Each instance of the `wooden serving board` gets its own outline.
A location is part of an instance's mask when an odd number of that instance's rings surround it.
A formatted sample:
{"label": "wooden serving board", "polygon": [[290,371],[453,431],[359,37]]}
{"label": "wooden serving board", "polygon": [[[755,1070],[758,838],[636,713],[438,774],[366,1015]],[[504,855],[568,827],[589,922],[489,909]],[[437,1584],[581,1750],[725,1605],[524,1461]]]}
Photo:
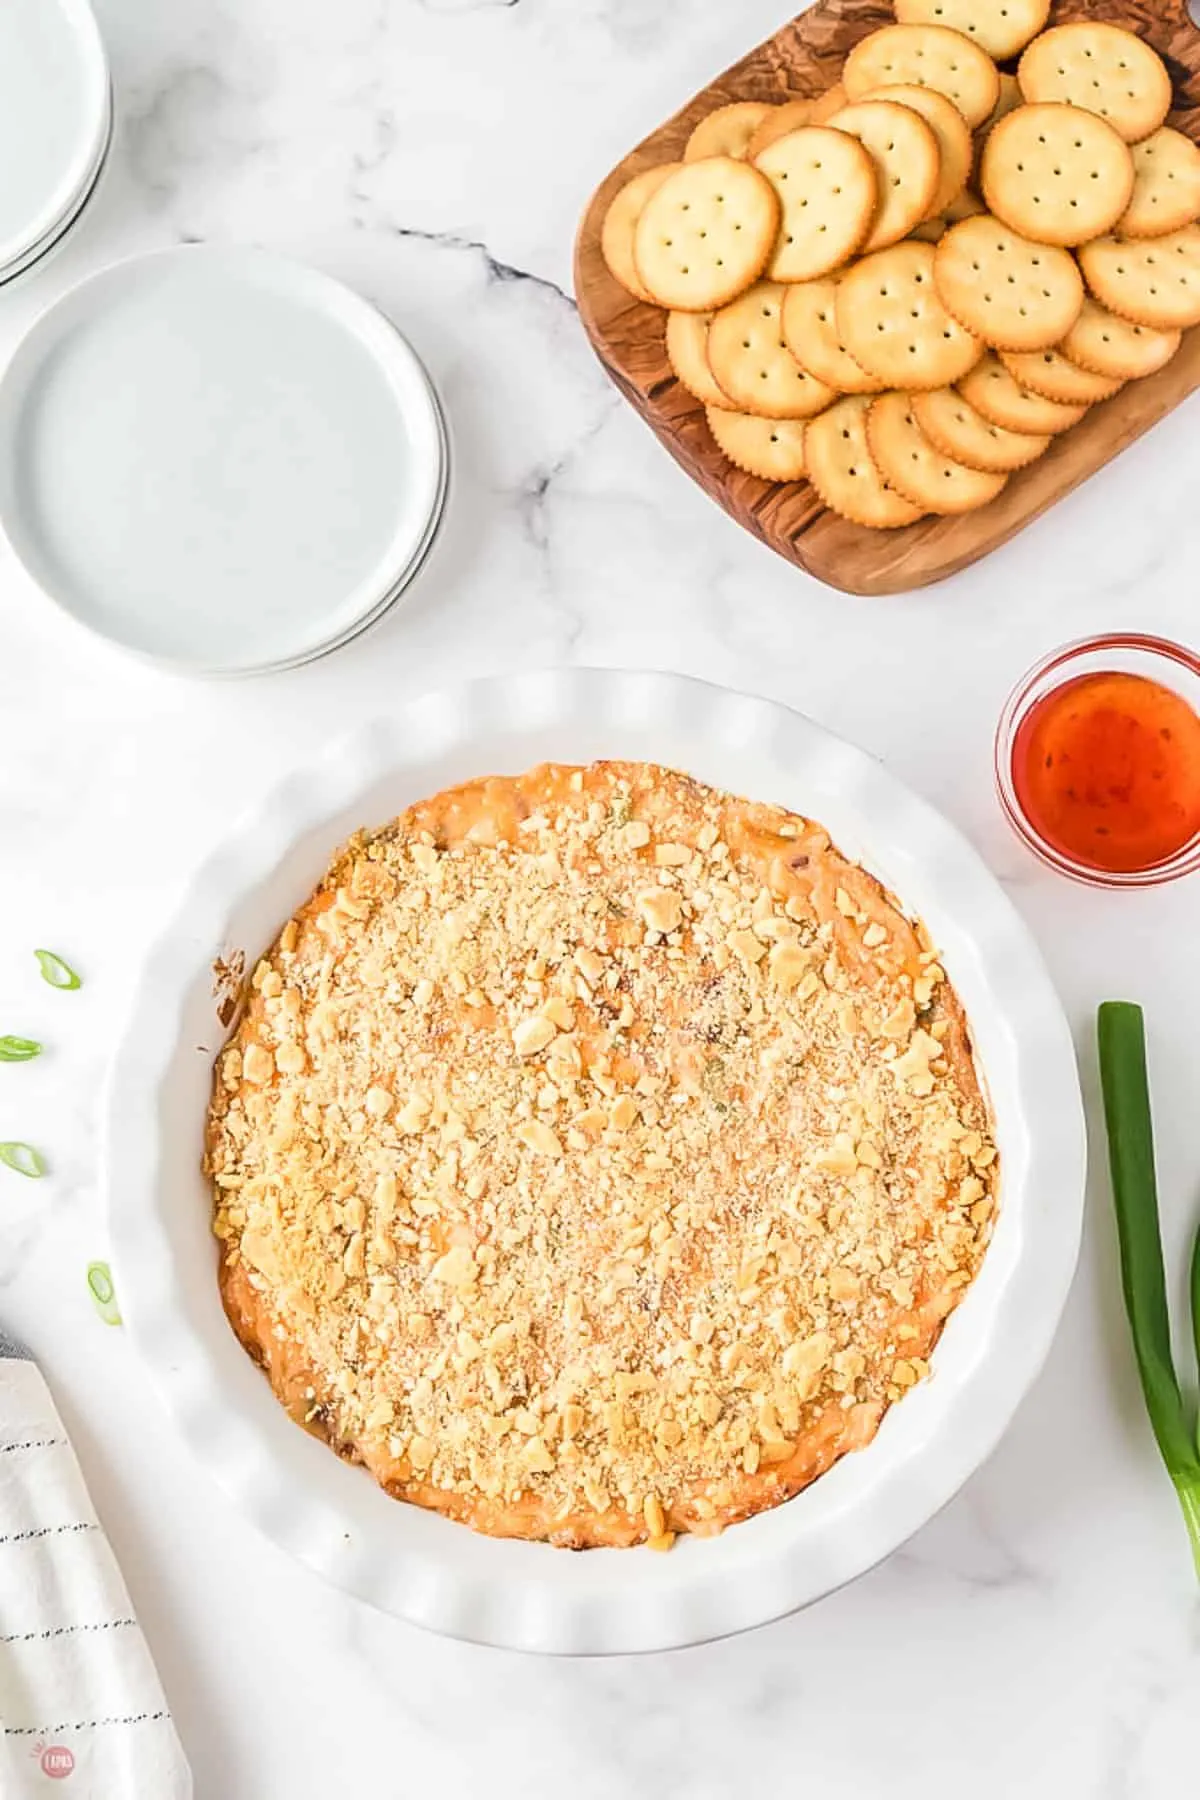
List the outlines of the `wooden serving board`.
{"label": "wooden serving board", "polygon": [[[609,273],[599,247],[603,217],[613,196],[628,179],[654,164],[678,159],[697,120],[719,105],[738,100],[776,101],[818,94],[837,82],[846,55],[860,38],[895,17],[890,6],[875,0],[820,0],[706,87],[623,159],[594,194],[580,226],[575,255],[575,285],[581,320],[606,371],[684,469],[739,522],[779,553],[821,580],[848,592],[873,595],[915,589],[958,571],[1000,545],[1116,455],[1200,386],[1200,326],[1186,334],[1176,358],[1155,376],[1129,384],[1056,441],[1040,460],[1012,478],[997,500],[977,512],[953,518],[929,518],[899,531],[872,531],[854,525],[825,509],[809,483],[772,484],[738,471],[724,459],[708,430],[703,407],[675,378],[665,351],[665,312],[634,300]],[[1200,143],[1200,33],[1188,16],[1186,0],[1055,0],[1049,23],[1081,19],[1107,20],[1137,31],[1165,58],[1176,90],[1172,123]]]}

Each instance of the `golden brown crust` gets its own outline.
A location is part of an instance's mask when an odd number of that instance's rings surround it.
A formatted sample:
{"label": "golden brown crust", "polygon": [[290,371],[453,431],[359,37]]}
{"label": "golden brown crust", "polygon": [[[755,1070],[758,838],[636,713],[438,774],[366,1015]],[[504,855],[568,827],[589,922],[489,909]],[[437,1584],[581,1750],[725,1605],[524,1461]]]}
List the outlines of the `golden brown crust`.
{"label": "golden brown crust", "polygon": [[997,1170],[961,1007],[924,938],[870,876],[841,857],[818,826],[773,808],[747,804],[653,765],[611,763],[479,781],[438,796],[349,845],[255,971],[245,1014],[218,1061],[207,1138],[226,1313],[290,1413],[396,1494],[487,1531],[571,1545],[669,1543],[675,1531],[711,1532],[786,1499],[874,1433],[884,1409],[923,1375],[943,1322],[977,1269],[991,1228]]}

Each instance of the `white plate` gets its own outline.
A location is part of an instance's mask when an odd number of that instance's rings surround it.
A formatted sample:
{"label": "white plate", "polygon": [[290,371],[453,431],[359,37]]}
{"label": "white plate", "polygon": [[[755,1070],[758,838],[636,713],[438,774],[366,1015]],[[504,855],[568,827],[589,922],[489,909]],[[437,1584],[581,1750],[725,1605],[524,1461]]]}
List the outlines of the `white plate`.
{"label": "white plate", "polygon": [[98,149],[94,164],[79,195],[67,212],[25,252],[0,269],[0,286],[7,286],[36,267],[40,268],[66,240],[97,194],[110,159],[114,133],[114,118],[110,91],[107,128]]}
{"label": "white plate", "polygon": [[0,7],[0,276],[28,255],[41,241],[53,235],[92,181],[109,128],[110,106],[109,76],[102,40],[87,0],[4,0]]}
{"label": "white plate", "polygon": [[377,605],[335,638],[313,650],[273,666],[273,672],[296,667],[329,654],[365,634],[388,613],[405,594],[425,565],[439,535],[445,516],[449,492],[452,455],[448,428],[433,386],[428,390],[436,412],[443,463],[434,509],[426,529],[415,548],[411,559],[389,592],[380,599]]}
{"label": "white plate", "polygon": [[[349,1592],[425,1627],[477,1641],[541,1652],[633,1652],[690,1644],[755,1625],[810,1602],[872,1566],[933,1515],[992,1450],[1044,1360],[1071,1282],[1081,1225],[1085,1159],[1083,1121],[1071,1036],[1037,951],[1018,916],[978,857],[947,823],[869,757],[781,706],[670,675],[570,670],[483,680],[396,707],[387,717],[298,770],[209,857],[147,964],[110,1083],[105,1161],[114,1261],[123,1312],[135,1345],[196,1457],[268,1536]],[[1002,1212],[983,1267],[936,1347],[930,1378],[889,1411],[876,1438],[789,1502],[711,1540],[685,1539],[666,1557],[646,1550],[570,1552],[487,1537],[392,1499],[291,1422],[228,1328],[218,1297],[209,1195],[199,1167],[213,1053],[223,1037],[214,1017],[212,961],[238,946],[254,957],[320,878],[334,848],[360,825],[386,820],[418,798],[485,771],[519,772],[543,759],[586,760],[604,757],[654,759],[754,799],[779,802],[815,817],[928,923],[966,1007],[995,1114],[1003,1165]]]}
{"label": "white plate", "polygon": [[241,673],[302,661],[354,629],[388,594],[422,547],[444,483],[444,453],[437,408],[421,364],[400,334],[367,302],[318,272],[255,251],[194,245],[124,262],[84,282],[45,313],[22,342],[0,382],[0,524],[34,582],[76,619],[129,650],[192,673]]}

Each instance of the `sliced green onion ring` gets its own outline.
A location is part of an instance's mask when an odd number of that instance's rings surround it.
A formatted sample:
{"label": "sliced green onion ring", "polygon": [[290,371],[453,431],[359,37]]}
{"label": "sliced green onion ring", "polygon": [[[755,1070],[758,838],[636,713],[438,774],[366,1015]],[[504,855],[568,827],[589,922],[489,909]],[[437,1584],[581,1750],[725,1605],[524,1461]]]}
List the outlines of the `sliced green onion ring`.
{"label": "sliced green onion ring", "polygon": [[39,1178],[47,1174],[47,1166],[43,1157],[36,1149],[25,1143],[17,1141],[0,1142],[0,1161],[13,1170],[29,1178]]}
{"label": "sliced green onion ring", "polygon": [[94,1261],[87,1267],[87,1283],[95,1307],[102,1320],[108,1325],[119,1326],[123,1323],[117,1303],[114,1284],[108,1262]]}
{"label": "sliced green onion ring", "polygon": [[13,1035],[0,1036],[0,1062],[16,1063],[32,1060],[42,1053],[43,1046],[37,1041]]}
{"label": "sliced green onion ring", "polygon": [[43,979],[50,985],[61,990],[70,991],[79,989],[82,984],[82,978],[62,957],[55,952],[45,949],[37,949],[34,953],[39,963]]}

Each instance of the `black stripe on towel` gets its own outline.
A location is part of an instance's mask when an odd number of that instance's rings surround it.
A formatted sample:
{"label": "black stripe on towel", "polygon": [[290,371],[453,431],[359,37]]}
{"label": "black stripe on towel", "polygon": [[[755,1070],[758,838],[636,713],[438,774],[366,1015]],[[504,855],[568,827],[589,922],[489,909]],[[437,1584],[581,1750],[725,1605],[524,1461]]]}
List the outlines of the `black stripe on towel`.
{"label": "black stripe on towel", "polygon": [[0,1545],[30,1541],[58,1535],[94,1531],[100,1529],[96,1522],[76,1522],[76,1523],[31,1529],[18,1533],[0,1537]]}
{"label": "black stripe on towel", "polygon": [[53,1738],[70,1731],[88,1731],[110,1726],[130,1725],[169,1719],[169,1712],[165,1709],[153,1712],[145,1712],[134,1715],[112,1716],[88,1721],[62,1722],[49,1726],[9,1727],[4,1735],[13,1736],[31,1735]]}
{"label": "black stripe on towel", "polygon": [[64,1438],[51,1438],[47,1439],[27,1440],[0,1445],[0,1455],[21,1451],[34,1450],[44,1448],[65,1446],[68,1441]]}
{"label": "black stripe on towel", "polygon": [[0,1636],[0,1644],[23,1643],[56,1639],[63,1636],[81,1633],[98,1632],[134,1627],[137,1621],[130,1617],[95,1623],[81,1623],[22,1633],[17,1633]]}

